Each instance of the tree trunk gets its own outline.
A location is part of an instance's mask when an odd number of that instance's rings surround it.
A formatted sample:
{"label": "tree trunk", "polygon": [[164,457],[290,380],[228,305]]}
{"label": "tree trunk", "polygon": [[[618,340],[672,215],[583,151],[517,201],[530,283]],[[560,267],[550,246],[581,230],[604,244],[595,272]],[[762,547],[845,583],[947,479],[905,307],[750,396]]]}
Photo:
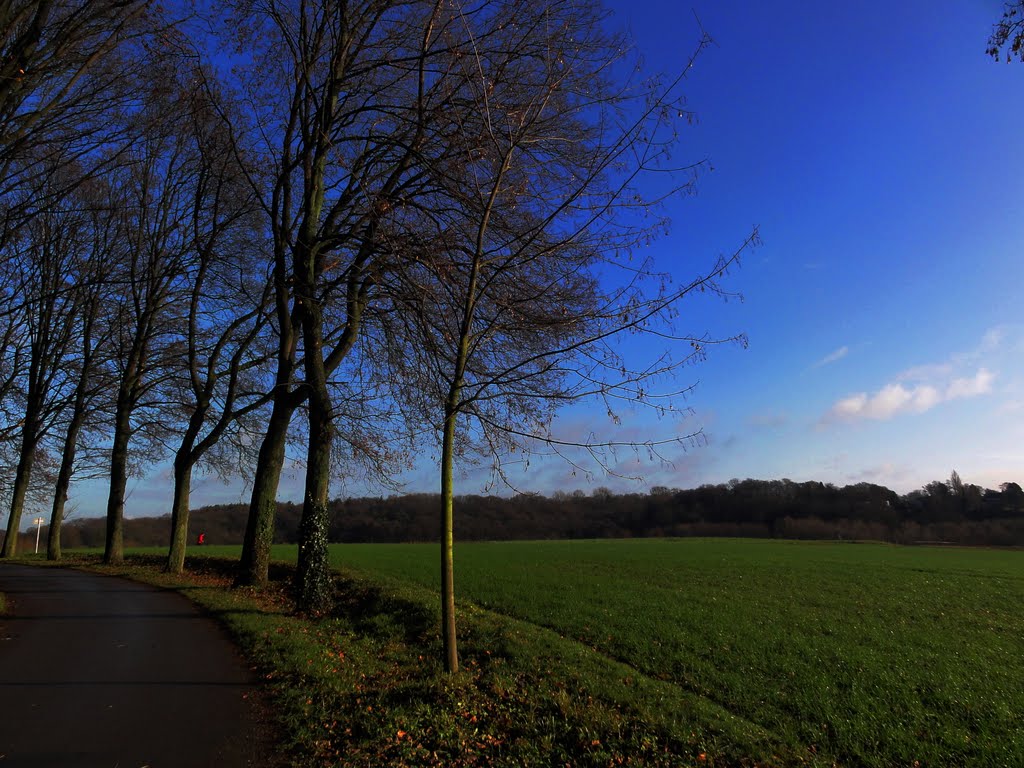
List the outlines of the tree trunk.
{"label": "tree trunk", "polygon": [[187,547],[191,480],[192,476],[192,465],[184,451],[180,451],[174,462],[174,489],[172,506],[171,535],[168,559],[166,566],[166,572],[178,574],[183,573],[185,556]]}
{"label": "tree trunk", "polygon": [[284,463],[287,432],[290,421],[296,406],[295,399],[290,393],[284,392],[274,398],[271,415],[258,456],[254,479],[245,537],[236,586],[244,585],[261,587],[267,585],[271,546],[273,542],[278,487]]}
{"label": "tree trunk", "polygon": [[330,463],[332,428],[328,410],[323,409],[314,396],[309,403],[309,439],[304,501],[300,529],[300,539],[296,577],[296,600],[298,610],[313,615],[329,612],[334,602],[328,548]]}
{"label": "tree trunk", "polygon": [[441,459],[441,557],[441,586],[442,634],[445,670],[450,673],[457,673],[459,669],[457,645],[454,586],[453,545],[453,449],[457,412],[446,408]]}
{"label": "tree trunk", "polygon": [[76,458],[78,437],[86,419],[86,407],[90,380],[94,366],[95,352],[92,342],[92,333],[98,310],[98,300],[94,294],[88,303],[82,335],[82,366],[76,387],[71,416],[65,436],[60,467],[56,484],[47,539],[47,559],[52,561],[61,560],[61,531],[68,492]]}
{"label": "tree trunk", "polygon": [[191,414],[174,459],[173,466],[174,487],[172,506],[171,534],[166,572],[182,574],[187,546],[191,481],[193,468],[207,448],[201,446],[197,448],[196,443],[210,406],[208,398],[200,398]]}
{"label": "tree trunk", "polygon": [[103,562],[107,564],[115,564],[123,561],[123,518],[124,502],[127,479],[128,446],[130,435],[130,408],[125,399],[120,397],[115,418],[115,430],[111,453],[110,486],[107,509],[105,550]]}
{"label": "tree trunk", "polygon": [[33,419],[26,418],[23,429],[21,450],[14,483],[8,524],[1,557],[13,557],[17,551],[19,529],[35,456],[38,430]]}
{"label": "tree trunk", "polygon": [[328,612],[333,605],[333,583],[328,557],[327,539],[329,520],[330,460],[333,428],[330,397],[323,358],[321,351],[322,321],[318,307],[312,306],[306,315],[303,324],[306,382],[310,394],[308,403],[309,435],[304,501],[300,529],[300,540],[296,576],[296,598],[298,610],[315,616]]}
{"label": "tree trunk", "polygon": [[85,412],[84,403],[79,404],[76,397],[75,408],[65,436],[61,462],[56,484],[48,532],[47,547],[47,559],[53,561],[62,559],[60,539],[65,507],[77,450],[77,439],[85,420]]}

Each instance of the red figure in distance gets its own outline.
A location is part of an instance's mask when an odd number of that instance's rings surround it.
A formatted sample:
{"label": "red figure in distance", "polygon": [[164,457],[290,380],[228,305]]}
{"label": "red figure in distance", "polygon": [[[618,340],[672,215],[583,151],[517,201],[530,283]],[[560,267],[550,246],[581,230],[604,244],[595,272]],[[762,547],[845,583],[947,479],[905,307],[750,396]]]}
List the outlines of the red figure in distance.
{"label": "red figure in distance", "polygon": [[197,538],[197,545],[204,545],[205,543],[205,533],[200,533]]}

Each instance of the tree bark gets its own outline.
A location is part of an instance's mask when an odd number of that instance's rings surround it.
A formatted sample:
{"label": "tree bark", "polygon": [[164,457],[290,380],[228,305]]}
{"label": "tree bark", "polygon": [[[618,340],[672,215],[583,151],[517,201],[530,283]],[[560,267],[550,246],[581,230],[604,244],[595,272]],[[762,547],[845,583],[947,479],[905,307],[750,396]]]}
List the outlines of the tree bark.
{"label": "tree bark", "polygon": [[333,604],[333,592],[328,553],[329,495],[332,428],[329,412],[318,402],[319,398],[311,398],[309,406],[310,438],[307,453],[307,466],[303,509],[300,524],[300,539],[296,577],[296,600],[298,610],[311,615],[319,615],[328,612]]}
{"label": "tree bark", "polygon": [[187,548],[191,480],[192,476],[192,465],[188,457],[179,452],[174,461],[174,487],[172,507],[171,536],[168,559],[166,566],[167,572],[178,574],[183,573],[185,556]]}
{"label": "tree bark", "polygon": [[17,551],[18,537],[24,505],[35,457],[38,429],[35,420],[30,420],[27,416],[23,429],[21,450],[14,483],[9,518],[3,548],[0,554],[4,557],[13,557]]}
{"label": "tree bark", "polygon": [[309,393],[308,411],[309,435],[304,501],[300,529],[300,538],[296,576],[296,600],[298,610],[313,615],[329,612],[333,603],[333,585],[328,557],[327,537],[329,518],[330,461],[333,432],[331,405],[323,356],[321,351],[322,321],[319,307],[311,306],[305,315],[303,325],[306,383]]}
{"label": "tree bark", "polygon": [[257,460],[243,550],[236,579],[236,586],[251,586],[262,587],[267,585],[271,547],[273,541],[277,499],[277,492],[284,463],[288,427],[297,404],[296,398],[289,393],[283,392],[274,398],[271,414]]}
{"label": "tree bark", "polygon": [[453,542],[453,449],[457,412],[446,407],[441,458],[441,517],[440,521],[442,634],[445,671],[451,673],[456,673],[459,669],[456,628],[454,585]]}
{"label": "tree bark", "polygon": [[93,347],[93,328],[98,310],[98,301],[94,295],[88,304],[82,335],[82,365],[73,400],[71,417],[66,431],[49,524],[47,542],[47,559],[52,561],[61,560],[61,531],[71,478],[74,470],[78,438],[87,416],[86,409],[89,388],[95,362],[96,351]]}
{"label": "tree bark", "polygon": [[53,561],[60,560],[62,556],[61,547],[61,530],[71,477],[73,472],[77,449],[78,436],[85,420],[85,412],[84,403],[79,404],[76,393],[75,408],[65,436],[60,469],[58,474],[48,531],[47,548],[47,559]]}
{"label": "tree bark", "polygon": [[119,397],[115,421],[115,430],[111,454],[110,485],[107,508],[105,549],[103,562],[107,564],[116,564],[123,562],[123,518],[124,502],[127,478],[128,445],[131,431],[130,426],[130,407],[124,397]]}
{"label": "tree bark", "polygon": [[201,446],[196,448],[196,442],[209,409],[209,400],[200,399],[192,413],[173,462],[173,472],[174,486],[172,507],[171,533],[166,572],[182,574],[187,546],[191,480],[193,467],[206,449]]}

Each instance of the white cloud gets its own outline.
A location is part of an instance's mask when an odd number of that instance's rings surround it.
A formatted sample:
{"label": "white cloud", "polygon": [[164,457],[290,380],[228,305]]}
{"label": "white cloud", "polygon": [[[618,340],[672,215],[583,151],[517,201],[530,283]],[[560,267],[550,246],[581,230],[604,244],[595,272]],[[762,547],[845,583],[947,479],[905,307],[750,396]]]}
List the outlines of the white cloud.
{"label": "white cloud", "polygon": [[[951,354],[945,361],[915,366],[903,370],[874,393],[860,392],[848,395],[835,402],[821,420],[821,424],[867,420],[886,420],[902,414],[926,412],[943,403],[992,394],[996,375],[990,366],[999,366],[1007,355],[1014,339],[1018,336],[1013,327],[1004,325],[989,328],[975,347],[968,351]],[[844,347],[823,359],[819,364],[823,364],[846,348]],[[1003,389],[1008,392],[1004,378]]]}
{"label": "white cloud", "polygon": [[849,347],[844,345],[830,353],[813,364],[811,368],[818,368],[838,361],[847,356],[849,352]]}
{"label": "white cloud", "polygon": [[994,374],[982,367],[973,378],[959,378],[952,381],[947,390],[947,399],[971,397],[991,393]]}
{"label": "white cloud", "polygon": [[955,379],[946,384],[923,383],[908,387],[899,380],[886,385],[871,395],[864,392],[853,394],[836,402],[825,417],[824,421],[886,420],[903,413],[923,413],[944,402],[983,395],[991,393],[994,374],[985,368],[980,368],[973,377]]}
{"label": "white cloud", "polygon": [[831,410],[834,415],[841,418],[851,418],[865,411],[868,403],[868,396],[864,393],[859,393],[838,401]]}

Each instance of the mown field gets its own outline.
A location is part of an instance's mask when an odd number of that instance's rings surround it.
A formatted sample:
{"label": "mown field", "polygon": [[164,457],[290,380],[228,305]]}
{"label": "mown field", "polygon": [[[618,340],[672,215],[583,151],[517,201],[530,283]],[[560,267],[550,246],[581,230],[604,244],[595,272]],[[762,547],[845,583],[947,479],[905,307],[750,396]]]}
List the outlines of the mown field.
{"label": "mown field", "polygon": [[[555,755],[564,764],[729,764],[883,766],[1024,766],[1024,552],[761,541],[679,540],[463,544],[456,548],[456,588],[462,602],[463,656],[481,691],[479,732],[498,745],[515,741],[515,713],[524,707],[521,741],[534,744],[536,765]],[[352,583],[386,596],[378,607],[359,606],[360,623],[347,625],[353,639],[361,632],[394,638],[384,679],[396,701],[423,682],[397,670],[436,629],[437,546],[424,545],[338,545],[331,555]],[[434,709],[402,710],[395,733],[427,728]],[[449,694],[448,705],[474,698],[465,687]],[[492,711],[486,701],[504,698],[508,707]],[[293,560],[294,547],[282,547],[274,555]],[[569,741],[559,741],[559,729],[574,731]]]}

